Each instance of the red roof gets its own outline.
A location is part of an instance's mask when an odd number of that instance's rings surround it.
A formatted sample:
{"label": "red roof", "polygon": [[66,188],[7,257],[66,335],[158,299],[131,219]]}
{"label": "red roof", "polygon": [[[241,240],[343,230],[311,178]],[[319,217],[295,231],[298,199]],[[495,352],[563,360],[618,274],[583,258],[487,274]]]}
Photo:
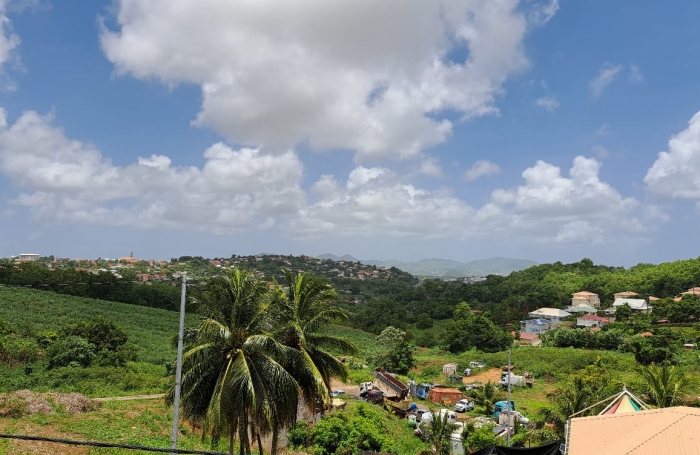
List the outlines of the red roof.
{"label": "red roof", "polygon": [[595,315],[585,315],[587,316],[582,316],[576,319],[578,319],[587,320],[599,322],[607,323],[610,321],[606,318],[605,318]]}
{"label": "red roof", "polygon": [[534,340],[539,338],[540,337],[536,334],[522,333],[520,335],[520,339],[525,340]]}

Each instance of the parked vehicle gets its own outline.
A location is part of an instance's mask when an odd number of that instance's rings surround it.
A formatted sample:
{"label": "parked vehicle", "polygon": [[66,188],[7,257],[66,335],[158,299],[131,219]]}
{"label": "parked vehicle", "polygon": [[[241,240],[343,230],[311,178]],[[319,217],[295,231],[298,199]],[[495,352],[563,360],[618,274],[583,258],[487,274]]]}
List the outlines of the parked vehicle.
{"label": "parked vehicle", "polygon": [[447,423],[456,423],[457,419],[457,416],[455,412],[444,408],[434,412],[423,412],[421,419],[421,425],[431,422],[434,418],[447,419]]}
{"label": "parked vehicle", "polygon": [[382,369],[378,368],[373,371],[375,379],[372,383],[373,388],[381,390],[387,398],[397,401],[401,401],[407,397],[409,390],[408,386],[398,379],[392,374]]}
{"label": "parked vehicle", "polygon": [[[493,418],[497,420],[498,420],[499,416],[501,412],[509,410],[510,411],[514,411],[515,409],[515,403],[511,400],[509,403],[505,401],[500,401],[495,403],[494,406]],[[510,406],[507,405],[510,404]]]}
{"label": "parked vehicle", "polygon": [[372,382],[363,382],[359,384],[360,397],[364,398],[366,397],[368,392],[373,389],[373,387]]}
{"label": "parked vehicle", "polygon": [[499,383],[501,386],[506,387],[510,383],[511,386],[525,386],[525,380],[524,376],[515,375],[511,373],[503,372],[501,376]]}
{"label": "parked vehicle", "polygon": [[513,425],[515,420],[521,424],[526,425],[530,424],[530,420],[519,412],[515,411],[505,411],[505,410],[500,413],[498,420],[498,424],[505,424],[510,416],[512,417],[510,424]]}
{"label": "parked vehicle", "polygon": [[330,396],[333,397],[337,397],[345,394],[345,391],[343,390],[337,389],[339,390],[335,390],[331,391]]}
{"label": "parked vehicle", "polygon": [[465,376],[467,377],[472,375],[472,369],[470,368],[466,368],[464,371],[463,376]]}
{"label": "parked vehicle", "polygon": [[417,388],[416,393],[417,397],[423,400],[427,399],[431,388],[431,385],[426,383],[421,383]]}
{"label": "parked vehicle", "polygon": [[471,401],[467,399],[460,399],[455,405],[455,411],[458,412],[463,412],[470,411],[474,409],[474,401]]}
{"label": "parked vehicle", "polygon": [[379,405],[383,404],[384,399],[384,395],[382,391],[377,389],[373,389],[369,391],[368,390],[366,397],[367,401],[375,404],[379,404]]}
{"label": "parked vehicle", "polygon": [[473,369],[476,368],[484,368],[485,366],[485,364],[483,362],[479,361],[470,361],[469,363],[469,367]]}

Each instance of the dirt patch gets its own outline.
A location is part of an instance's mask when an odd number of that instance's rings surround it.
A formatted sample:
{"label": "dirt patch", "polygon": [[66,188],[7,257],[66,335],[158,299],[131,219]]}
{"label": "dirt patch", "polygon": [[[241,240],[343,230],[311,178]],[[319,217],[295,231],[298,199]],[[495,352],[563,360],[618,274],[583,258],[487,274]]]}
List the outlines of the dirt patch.
{"label": "dirt patch", "polygon": [[493,368],[468,376],[463,376],[463,383],[466,384],[474,382],[478,382],[485,383],[489,381],[496,382],[500,381],[502,371],[498,368]]}
{"label": "dirt patch", "polygon": [[[346,394],[353,396],[358,397],[360,393],[358,385],[354,385],[346,384],[333,378],[331,385],[332,390],[344,390]],[[343,397],[338,397],[341,398]]]}
{"label": "dirt patch", "polygon": [[67,394],[55,393],[37,393],[27,390],[22,390],[5,394],[0,394],[0,417],[20,417],[26,415],[42,413],[47,414],[52,413],[58,410],[68,413],[81,413],[95,410],[102,404],[97,401],[90,399],[80,394],[74,393]]}

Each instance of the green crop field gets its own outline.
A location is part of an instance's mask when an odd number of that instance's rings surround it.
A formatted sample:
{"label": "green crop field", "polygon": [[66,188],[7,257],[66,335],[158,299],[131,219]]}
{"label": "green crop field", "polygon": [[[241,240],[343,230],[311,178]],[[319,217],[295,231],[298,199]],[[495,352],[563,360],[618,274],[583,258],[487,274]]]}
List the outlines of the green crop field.
{"label": "green crop field", "polygon": [[[32,337],[41,331],[57,331],[78,321],[85,321],[100,315],[124,328],[131,342],[140,347],[139,360],[160,365],[173,360],[177,351],[170,345],[169,340],[178,330],[178,313],[165,310],[106,301],[63,295],[39,290],[18,288],[0,287],[0,318],[7,320],[17,333]],[[186,318],[186,326],[196,325],[196,315],[188,314]]]}

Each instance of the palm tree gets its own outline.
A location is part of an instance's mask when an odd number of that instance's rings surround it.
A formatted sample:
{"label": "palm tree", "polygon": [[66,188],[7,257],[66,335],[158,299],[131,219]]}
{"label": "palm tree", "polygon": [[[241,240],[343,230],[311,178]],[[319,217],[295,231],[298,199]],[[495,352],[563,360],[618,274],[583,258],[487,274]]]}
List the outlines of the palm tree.
{"label": "palm tree", "polygon": [[676,367],[665,362],[660,365],[652,364],[648,366],[639,366],[638,372],[644,382],[645,392],[649,397],[649,402],[661,408],[674,406],[683,404],[690,385],[689,379],[685,376],[684,372]]}
{"label": "palm tree", "polygon": [[[341,338],[319,333],[320,329],[330,323],[347,320],[348,316],[345,311],[331,304],[337,298],[334,289],[321,278],[305,273],[292,274],[285,269],[285,274],[287,289],[278,288],[278,293],[274,308],[274,315],[278,328],[276,336],[283,344],[294,349],[295,353],[288,357],[287,368],[299,385],[305,405],[314,407],[320,403],[325,407],[330,401],[329,391],[331,387],[331,380],[336,377],[346,381],[348,372],[347,367],[327,350],[343,354],[354,354],[358,349],[351,343]],[[273,432],[272,450],[276,450],[276,432]]]}
{"label": "palm tree", "polygon": [[434,449],[435,455],[449,455],[451,449],[450,445],[452,433],[459,428],[456,424],[448,422],[448,412],[433,411],[431,408],[430,410],[433,416],[429,421],[420,425],[423,439],[429,442]]}
{"label": "palm tree", "polygon": [[479,388],[474,395],[474,400],[477,405],[484,407],[486,413],[490,415],[493,411],[494,403],[500,399],[502,395],[497,385],[496,385],[490,380],[485,383],[483,387]]}
{"label": "palm tree", "polygon": [[[188,331],[186,338],[186,351],[183,356],[182,395],[181,405],[183,418],[202,421],[205,434],[211,434],[214,445],[223,437],[228,437],[229,453],[233,454],[235,440],[238,435],[240,455],[250,454],[250,432],[259,439],[260,434],[270,431],[272,422],[287,421],[296,410],[298,395],[298,385],[292,376],[282,365],[292,350],[279,343],[270,335],[269,292],[266,283],[259,280],[250,272],[236,270],[214,279],[206,286],[201,307],[204,316],[198,328]],[[172,403],[174,388],[168,392],[167,399]]]}

